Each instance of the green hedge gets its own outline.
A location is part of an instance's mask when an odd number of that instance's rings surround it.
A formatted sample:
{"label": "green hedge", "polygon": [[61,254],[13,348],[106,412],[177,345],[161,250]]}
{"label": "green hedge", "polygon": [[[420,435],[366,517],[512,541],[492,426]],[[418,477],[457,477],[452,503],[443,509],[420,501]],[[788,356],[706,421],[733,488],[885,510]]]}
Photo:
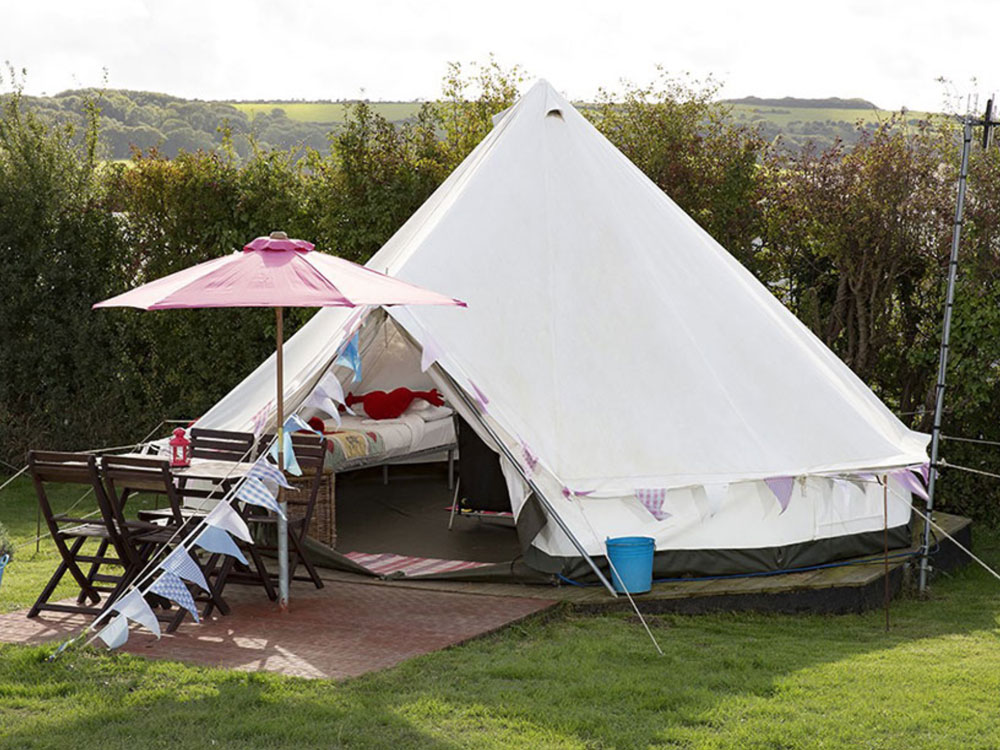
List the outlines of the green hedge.
{"label": "green hedge", "polygon": [[[363,263],[401,225],[491,128],[490,116],[515,100],[521,81],[520,70],[504,71],[491,62],[471,76],[457,66],[450,71],[441,100],[426,104],[414,121],[395,127],[362,102],[350,106],[348,119],[325,149],[296,152],[255,148],[238,156],[227,133],[219,150],[184,153],[170,160],[154,151],[136,152],[130,164],[99,163],[99,103],[90,102],[90,128],[82,135],[27,114],[18,92],[4,96],[0,134],[0,460],[19,466],[28,447],[85,448],[136,441],[164,418],[197,418],[272,352],[274,316],[262,310],[91,311],[92,303],[173,271],[236,250],[251,238],[278,228],[316,242],[319,248]],[[585,111],[603,133],[764,282],[914,427],[929,428],[954,188],[956,144],[950,125],[930,123],[915,128],[898,120],[859,134],[857,145],[797,153],[766,141],[713,104],[715,89],[666,77],[647,87],[629,87]],[[945,432],[952,435],[1000,438],[992,416],[1000,407],[1000,292],[995,281],[1000,237],[1000,157],[996,151],[973,158]],[[991,521],[1000,519],[996,482],[952,471],[942,483],[943,499],[953,507]],[[952,461],[1000,473],[1000,449],[947,442]],[[297,309],[289,314],[292,331],[312,314]]]}

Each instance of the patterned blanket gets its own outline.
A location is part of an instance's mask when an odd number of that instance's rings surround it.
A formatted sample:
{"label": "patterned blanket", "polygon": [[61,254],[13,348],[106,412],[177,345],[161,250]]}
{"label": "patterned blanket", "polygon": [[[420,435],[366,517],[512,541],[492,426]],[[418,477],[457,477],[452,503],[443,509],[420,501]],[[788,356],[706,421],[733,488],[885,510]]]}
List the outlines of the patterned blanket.
{"label": "patterned blanket", "polygon": [[374,431],[339,430],[334,432],[326,433],[327,447],[326,466],[334,471],[357,459],[384,454],[386,451],[383,438]]}

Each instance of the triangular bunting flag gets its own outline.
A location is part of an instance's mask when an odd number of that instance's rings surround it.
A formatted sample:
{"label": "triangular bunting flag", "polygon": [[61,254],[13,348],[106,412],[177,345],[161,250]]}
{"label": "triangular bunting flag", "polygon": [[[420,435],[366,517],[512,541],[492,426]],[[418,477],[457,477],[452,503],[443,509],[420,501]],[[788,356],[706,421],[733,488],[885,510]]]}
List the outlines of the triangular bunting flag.
{"label": "triangular bunting flag", "polygon": [[489,399],[474,382],[470,381],[470,385],[473,391],[473,397],[482,412],[486,412]]}
{"label": "triangular bunting flag", "polygon": [[531,450],[528,445],[522,442],[521,445],[521,451],[525,466],[529,475],[534,473],[538,464],[538,460]]}
{"label": "triangular bunting flag", "polygon": [[783,514],[787,510],[794,487],[794,477],[788,476],[780,476],[768,478],[764,480],[767,485],[774,494],[781,509],[779,515]]}
{"label": "triangular bunting flag", "polygon": [[103,640],[109,649],[114,649],[126,644],[128,637],[128,621],[126,617],[120,614],[110,620],[110,621],[102,630],[98,632],[97,636]]}
{"label": "triangular bunting flag", "polygon": [[297,414],[294,414],[286,419],[284,426],[286,433],[301,431],[306,431],[311,433],[318,434],[316,430],[311,426]]}
{"label": "triangular bunting flag", "polygon": [[269,416],[271,407],[273,401],[269,401],[266,405],[253,416],[252,421],[252,432],[255,437],[259,437],[263,431]]}
{"label": "triangular bunting flag", "polygon": [[919,473],[923,480],[925,486],[929,486],[930,472],[930,462],[926,462],[917,466],[909,467],[913,471]]}
{"label": "triangular bunting flag", "polygon": [[[302,476],[302,471],[298,464],[293,448],[291,437],[291,433],[286,430],[283,433],[283,456],[285,469],[290,473],[296,476]],[[274,458],[276,463],[278,462],[278,442],[275,440],[267,454]]]}
{"label": "triangular bunting flag", "polygon": [[228,502],[219,502],[205,518],[206,523],[229,532],[246,542],[252,542],[252,536],[246,523],[237,511],[232,508]]}
{"label": "triangular bunting flag", "polygon": [[709,507],[709,514],[714,517],[721,509],[724,502],[728,496],[729,487],[729,483],[719,483],[717,484],[706,484],[704,487]]}
{"label": "triangular bunting flag", "polygon": [[345,404],[345,399],[343,389],[339,379],[331,372],[327,372],[320,380],[318,384],[331,399],[339,404]]}
{"label": "triangular bunting flag", "polygon": [[247,565],[247,561],[242,552],[227,532],[209,525],[206,526],[196,539],[195,544],[209,552],[228,555]]}
{"label": "triangular bunting flag", "polygon": [[283,516],[279,504],[270,488],[260,480],[252,476],[248,476],[236,492],[237,499],[249,504],[259,506],[265,508],[278,514]]}
{"label": "triangular bunting flag", "polygon": [[338,407],[322,385],[317,385],[310,395],[303,401],[303,406],[319,410],[331,416],[336,422],[339,427],[341,420]]}
{"label": "triangular bunting flag", "polygon": [[635,497],[658,522],[670,518],[672,514],[667,511],[663,508],[666,498],[666,489],[661,488],[657,489],[635,489]]}
{"label": "triangular bunting flag", "polygon": [[178,545],[159,565],[160,569],[173,573],[184,579],[197,585],[205,591],[209,591],[208,584],[200,567],[184,547]]}
{"label": "triangular bunting flag", "polygon": [[248,472],[247,476],[252,477],[271,482],[276,485],[288,489],[294,489],[280,470],[273,464],[263,457],[255,462],[252,468]]}
{"label": "triangular bunting flag", "polygon": [[849,502],[851,491],[856,486],[848,480],[837,478],[833,478],[833,500],[837,503],[845,504]]}
{"label": "triangular bunting flag", "polygon": [[426,372],[441,356],[442,352],[436,341],[428,335],[424,339],[422,348],[421,361],[421,372]]}
{"label": "triangular bunting flag", "polygon": [[164,571],[150,587],[149,591],[157,594],[176,603],[190,612],[195,622],[200,622],[196,605],[189,589],[182,579],[172,573]]}
{"label": "triangular bunting flag", "polygon": [[921,481],[908,469],[898,469],[889,474],[910,492],[925,500],[929,498],[928,492]]}
{"label": "triangular bunting flag", "polygon": [[156,616],[138,589],[133,589],[123,597],[110,605],[111,609],[130,619],[135,621],[155,634],[158,639],[161,635],[160,628]]}
{"label": "triangular bunting flag", "polygon": [[335,365],[341,365],[349,368],[354,372],[353,381],[356,383],[361,380],[361,361],[359,353],[359,336],[356,332],[335,361]]}

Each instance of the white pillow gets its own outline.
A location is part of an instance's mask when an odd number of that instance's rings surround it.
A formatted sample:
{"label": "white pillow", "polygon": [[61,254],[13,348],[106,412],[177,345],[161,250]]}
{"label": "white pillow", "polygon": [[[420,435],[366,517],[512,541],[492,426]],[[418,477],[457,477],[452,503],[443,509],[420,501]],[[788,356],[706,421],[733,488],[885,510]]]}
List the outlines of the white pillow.
{"label": "white pillow", "polygon": [[455,413],[452,408],[445,406],[435,406],[422,400],[418,400],[426,406],[424,408],[414,409],[413,407],[417,403],[416,399],[407,412],[414,413],[420,417],[425,422],[433,422],[450,417]]}

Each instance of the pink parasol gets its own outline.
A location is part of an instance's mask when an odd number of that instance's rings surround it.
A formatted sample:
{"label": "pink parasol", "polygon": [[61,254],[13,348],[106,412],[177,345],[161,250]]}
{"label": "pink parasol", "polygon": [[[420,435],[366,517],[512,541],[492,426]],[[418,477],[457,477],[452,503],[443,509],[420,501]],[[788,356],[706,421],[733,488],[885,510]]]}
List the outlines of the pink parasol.
{"label": "pink parasol", "polygon": [[[303,240],[289,239],[284,232],[273,232],[270,236],[257,238],[244,246],[243,250],[166,276],[94,305],[93,308],[132,307],[149,310],[218,307],[275,307],[277,323],[276,367],[277,371],[277,419],[279,468],[284,469],[283,442],[283,307],[338,307],[409,305],[446,305],[465,306],[464,302],[399,280],[343,259],[315,251],[313,244]],[[287,609],[288,593],[287,562],[287,535],[284,517],[279,517],[279,570],[280,606]]]}

